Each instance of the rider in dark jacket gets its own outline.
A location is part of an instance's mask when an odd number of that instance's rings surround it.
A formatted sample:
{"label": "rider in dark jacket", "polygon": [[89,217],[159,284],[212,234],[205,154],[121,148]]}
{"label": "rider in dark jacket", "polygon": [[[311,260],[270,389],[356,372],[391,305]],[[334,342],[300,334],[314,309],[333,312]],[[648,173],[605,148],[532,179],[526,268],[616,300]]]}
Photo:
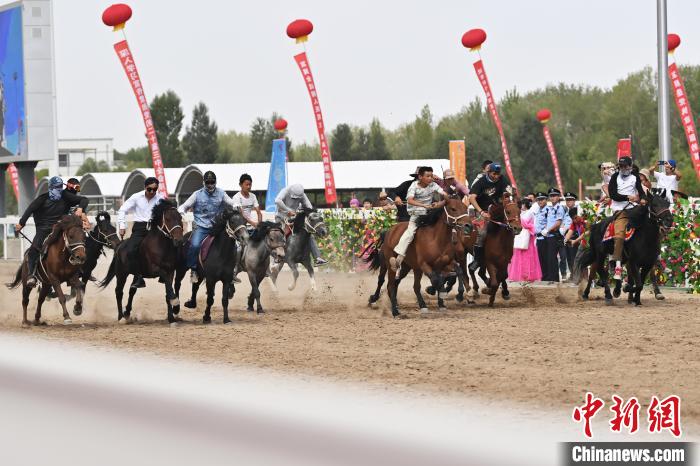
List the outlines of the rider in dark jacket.
{"label": "rider in dark jacket", "polygon": [[14,229],[18,232],[22,230],[30,216],[34,217],[36,231],[31,247],[28,252],[29,277],[26,284],[30,287],[36,285],[36,270],[45,239],[49,236],[54,225],[59,221],[61,217],[69,213],[71,209],[76,206],[75,215],[83,217],[84,222],[88,222],[84,211],[88,205],[88,198],[79,195],[67,189],[63,189],[63,181],[59,176],[53,176],[49,182],[49,191],[38,196],[28,207]]}

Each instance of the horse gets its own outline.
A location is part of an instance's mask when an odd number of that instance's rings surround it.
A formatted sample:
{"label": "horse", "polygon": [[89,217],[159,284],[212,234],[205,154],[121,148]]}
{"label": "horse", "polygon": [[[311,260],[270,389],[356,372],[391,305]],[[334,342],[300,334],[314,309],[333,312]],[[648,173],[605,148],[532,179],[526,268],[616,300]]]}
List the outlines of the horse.
{"label": "horse", "polygon": [[310,254],[311,240],[312,235],[322,238],[328,235],[328,230],[324,222],[322,215],[314,209],[303,209],[297,213],[293,220],[291,227],[292,232],[287,238],[285,249],[284,261],[277,267],[273,266],[270,275],[272,282],[275,288],[278,275],[285,263],[291,268],[293,275],[293,282],[289,285],[288,290],[291,291],[295,288],[299,274],[297,268],[297,264],[301,263],[307,270],[310,278],[311,288],[315,292],[316,286],[313,267]]}
{"label": "horse", "polygon": [[[489,307],[493,307],[498,287],[502,286],[502,295],[505,300],[509,299],[509,292],[507,286],[508,266],[512,258],[514,237],[523,229],[520,220],[520,211],[516,202],[510,201],[508,197],[504,197],[503,202],[490,205],[488,210],[490,217],[488,221],[486,237],[484,243],[484,264],[479,270],[479,274],[489,290]],[[478,295],[479,289],[474,272],[469,271],[474,284],[473,295]]]}
{"label": "horse", "polygon": [[246,271],[251,285],[251,292],[248,297],[247,312],[253,312],[253,303],[257,302],[257,313],[260,314],[264,313],[260,300],[260,296],[259,285],[265,277],[269,269],[271,256],[277,264],[285,259],[285,254],[286,239],[282,229],[277,223],[267,221],[259,224],[251,236],[246,244],[242,260],[242,270]]}
{"label": "horse", "polygon": [[[455,300],[459,302],[464,302],[465,285],[463,270],[466,270],[466,254],[473,254],[473,248],[477,238],[477,231],[470,225],[465,226],[462,242],[464,248],[465,254],[463,261],[458,261],[458,267],[457,274],[447,277],[442,292],[447,295],[453,288],[455,284],[458,284],[458,290]],[[437,290],[431,285],[425,289],[430,296],[435,295]],[[478,283],[472,273],[472,290],[478,290]],[[468,304],[473,302],[467,297]]]}
{"label": "horse", "polygon": [[[162,200],[152,209],[152,216],[149,222],[149,230],[139,248],[139,255],[142,259],[141,264],[141,275],[145,278],[158,278],[165,287],[165,299],[167,307],[167,319],[170,324],[174,324],[177,320],[175,316],[179,311],[179,302],[172,286],[178,255],[178,248],[183,241],[183,226],[182,217],[178,212],[174,203],[168,200]],[[118,322],[123,318],[130,322],[133,300],[137,288],[132,286],[129,291],[129,296],[126,309],[122,309],[123,288],[129,275],[135,273],[129,268],[127,249],[128,241],[123,241],[115,251],[114,256],[106,276],[99,284],[99,288],[105,288],[116,275],[117,281],[115,290],[118,312]]]}
{"label": "horse", "polygon": [[92,273],[96,266],[100,255],[104,255],[104,246],[115,251],[121,242],[116,229],[111,223],[111,219],[109,213],[103,211],[96,214],[96,225],[88,234],[85,243],[86,255],[86,259],[81,269],[81,279],[84,287],[89,280],[95,280]]}
{"label": "horse", "polygon": [[[78,276],[80,270],[86,259],[85,236],[82,219],[74,215],[64,215],[54,227],[52,232],[46,240],[45,246],[47,253],[40,258],[36,273],[41,284],[35,316],[33,325],[44,325],[41,321],[41,308],[49,292],[53,288],[56,292],[62,308],[65,326],[72,323],[66,307],[66,298],[61,287],[64,282],[70,284],[76,291],[76,301],[73,312],[76,316],[81,314],[84,288]],[[28,263],[25,255],[25,259],[17,271],[13,282],[6,285],[12,290],[22,283],[23,325],[30,325],[27,316],[27,308],[32,287],[27,286],[28,272]]]}
{"label": "horse", "polygon": [[[207,304],[203,318],[203,324],[211,324],[211,308],[214,302],[215,287],[218,282],[222,282],[222,293],[223,323],[227,324],[231,322],[229,318],[228,309],[229,300],[233,297],[233,273],[236,260],[238,244],[247,241],[246,221],[239,211],[227,207],[216,216],[209,234],[205,241],[211,241],[206,258],[202,259],[201,251],[198,260],[198,274],[205,281],[207,290]],[[175,293],[178,298],[183,277],[188,269],[184,260],[188,240],[191,232],[184,236],[186,240],[180,248],[180,258],[175,277]],[[192,297],[185,303],[185,307],[196,308],[196,296],[202,281],[192,284]]]}
{"label": "horse", "polygon": [[[414,290],[421,313],[427,313],[428,309],[421,293],[420,281],[424,273],[428,276],[434,288],[441,291],[444,280],[443,273],[454,273],[456,262],[465,255],[461,237],[468,218],[466,206],[457,197],[451,197],[443,207],[429,210],[427,214],[419,218],[415,237],[408,249],[397,278],[397,272],[386,266],[394,253],[394,249],[409,222],[402,222],[393,226],[384,234],[367,259],[371,263],[370,270],[381,268],[377,290],[370,300],[370,304],[377,301],[384,278],[384,273],[388,272],[388,291],[391,302],[392,316],[397,317],[401,316],[398,306],[397,297],[398,282],[405,277],[409,270],[414,271]],[[446,310],[443,293],[438,293],[438,306],[440,310]]]}

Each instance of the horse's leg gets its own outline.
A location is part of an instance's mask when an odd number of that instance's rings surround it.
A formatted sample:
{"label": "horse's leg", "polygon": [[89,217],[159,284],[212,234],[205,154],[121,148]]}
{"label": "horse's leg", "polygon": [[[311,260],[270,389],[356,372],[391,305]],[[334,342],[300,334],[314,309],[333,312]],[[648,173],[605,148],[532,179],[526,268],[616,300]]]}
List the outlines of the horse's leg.
{"label": "horse's leg", "polygon": [[124,317],[122,299],[123,301],[123,289],[129,274],[118,272],[116,277],[117,279],[115,289],[115,295],[117,303],[118,313],[118,322]]}
{"label": "horse's leg", "polygon": [[195,309],[197,307],[196,300],[197,293],[201,282],[197,282],[199,283],[192,283],[191,288],[191,298],[187,301],[184,304],[184,306],[191,309]]}
{"label": "horse's leg", "polygon": [[173,288],[173,276],[174,272],[172,271],[166,274],[161,274],[160,281],[164,283],[165,290],[166,294],[167,314],[168,323],[172,324],[176,323],[178,319],[175,317],[174,312],[175,307],[178,307],[178,313],[179,311],[179,300],[177,297]]}
{"label": "horse's leg", "polygon": [[414,270],[414,282],[413,289],[416,296],[417,302],[421,313],[428,313],[429,310],[422,296],[421,291],[421,281],[423,273],[419,270]]}
{"label": "horse's leg", "polygon": [[479,292],[479,286],[478,282],[476,278],[476,272],[472,270],[468,269],[469,276],[471,277],[472,287],[471,293],[470,293],[472,298],[476,298],[478,296]]}
{"label": "horse's leg", "polygon": [[444,302],[444,298],[445,294],[443,290],[444,279],[440,272],[433,270],[429,276],[432,284],[435,289],[438,290],[438,309],[441,311],[446,311],[447,309]]}
{"label": "horse's leg", "polygon": [[501,280],[502,296],[503,300],[509,300],[510,298],[510,293],[508,289],[507,282],[507,275],[506,273],[506,277]]}
{"label": "horse's leg", "polygon": [[391,309],[393,318],[401,315],[398,307],[397,296],[397,289],[396,272],[389,267],[387,271],[388,275],[388,281],[387,288],[391,303]]}
{"label": "horse's leg", "polygon": [[49,286],[42,286],[39,293],[36,312],[35,313],[35,317],[33,325],[45,325],[41,321],[41,309],[46,297],[50,291],[51,287]]}
{"label": "horse's leg", "polygon": [[641,269],[638,276],[639,280],[636,292],[634,301],[637,306],[641,305],[641,296],[646,278],[649,273],[653,268],[653,266],[648,266],[644,265]]}
{"label": "horse's leg", "polygon": [[130,286],[129,289],[129,293],[126,307],[124,313],[124,318],[128,321],[130,321],[132,308],[133,304],[133,300],[138,288],[134,287],[135,286]]}
{"label": "horse's leg", "polygon": [[64,322],[65,325],[71,324],[72,322],[66,306],[66,297],[62,290],[61,283],[55,279],[51,284],[53,288],[56,293],[63,312]]}
{"label": "horse's leg", "polygon": [[287,262],[289,266],[292,271],[293,277],[293,282],[288,286],[288,290],[291,291],[295,289],[297,282],[299,274],[296,263]]}
{"label": "horse's leg", "polygon": [[659,265],[658,259],[657,261],[651,269],[650,274],[650,279],[653,289],[654,295],[657,300],[664,300],[665,297],[659,288],[658,283],[657,269]]}
{"label": "horse's leg", "polygon": [[315,274],[313,266],[311,262],[311,258],[307,257],[302,263],[306,269],[309,275],[310,279],[310,287],[312,291],[316,291],[317,287],[315,278]]}
{"label": "horse's leg", "polygon": [[76,299],[73,310],[73,314],[76,316],[81,316],[82,312],[83,299],[85,291],[84,285],[79,277],[75,276],[71,281],[72,286],[76,293]]}
{"label": "horse's leg", "polygon": [[606,305],[614,305],[612,294],[610,290],[609,281],[609,272],[607,267],[603,265],[599,265],[598,274],[603,283]]}
{"label": "horse's leg", "polygon": [[[265,312],[262,306],[261,301],[260,282],[263,280],[257,280],[257,276],[256,279],[256,283],[254,293],[255,291],[255,298],[257,305],[257,306],[256,310],[257,314],[262,314]],[[264,280],[264,275],[263,278]]]}
{"label": "horse's leg", "polygon": [[207,278],[206,282],[207,298],[205,312],[203,318],[203,323],[208,325],[211,321],[211,308],[214,302],[214,294],[215,282]]}
{"label": "horse's leg", "polygon": [[595,277],[598,272],[597,267],[597,263],[595,262],[591,264],[588,276],[587,284],[585,288],[581,295],[581,299],[588,300],[589,298],[590,290]]}
{"label": "horse's leg", "polygon": [[231,282],[232,282],[232,276],[231,279],[226,279],[222,280],[222,297],[223,319],[223,324],[230,324],[231,322],[228,311],[229,297],[229,287],[233,286]]}
{"label": "horse's leg", "polygon": [[377,282],[377,287],[374,294],[370,296],[369,301],[369,305],[376,303],[380,297],[381,289],[384,283],[387,271],[387,268],[382,261],[379,272]]}
{"label": "horse's leg", "polygon": [[247,312],[253,312],[254,310],[255,293],[254,292],[258,285],[255,277],[252,271],[248,271],[248,276],[251,287],[251,290],[247,300]]}
{"label": "horse's leg", "polygon": [[[487,264],[488,273],[489,279],[488,277],[489,297],[489,307],[494,307],[495,296],[497,292],[498,288],[500,284],[500,280],[498,280],[498,275],[497,271],[493,265]],[[485,275],[481,277],[484,279]],[[481,270],[480,273],[481,276]]]}
{"label": "horse's leg", "polygon": [[30,323],[27,317],[27,312],[29,301],[29,297],[31,293],[32,288],[28,287],[23,282],[22,287],[22,298],[23,316],[22,325],[29,325]]}

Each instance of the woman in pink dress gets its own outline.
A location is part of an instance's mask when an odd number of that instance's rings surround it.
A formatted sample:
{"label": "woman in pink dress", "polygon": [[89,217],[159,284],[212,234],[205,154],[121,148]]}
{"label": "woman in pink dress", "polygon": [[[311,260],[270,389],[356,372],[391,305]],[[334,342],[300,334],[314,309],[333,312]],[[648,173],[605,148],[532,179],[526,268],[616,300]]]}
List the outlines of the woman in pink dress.
{"label": "woman in pink dress", "polygon": [[529,282],[541,280],[542,276],[538,255],[535,243],[535,234],[536,236],[534,214],[530,211],[531,203],[530,199],[524,199],[518,202],[521,209],[521,222],[523,229],[520,237],[516,237],[513,255],[508,270],[508,279],[511,281],[525,281]]}

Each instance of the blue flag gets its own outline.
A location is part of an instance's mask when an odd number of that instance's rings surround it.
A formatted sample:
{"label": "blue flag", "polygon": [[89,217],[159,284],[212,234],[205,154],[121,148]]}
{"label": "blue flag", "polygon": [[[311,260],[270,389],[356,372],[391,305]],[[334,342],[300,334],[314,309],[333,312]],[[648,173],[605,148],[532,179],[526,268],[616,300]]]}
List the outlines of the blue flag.
{"label": "blue flag", "polygon": [[279,193],[287,184],[286,144],[286,139],[276,139],[272,141],[272,153],[267,191],[265,205],[265,212],[276,213],[275,199]]}

